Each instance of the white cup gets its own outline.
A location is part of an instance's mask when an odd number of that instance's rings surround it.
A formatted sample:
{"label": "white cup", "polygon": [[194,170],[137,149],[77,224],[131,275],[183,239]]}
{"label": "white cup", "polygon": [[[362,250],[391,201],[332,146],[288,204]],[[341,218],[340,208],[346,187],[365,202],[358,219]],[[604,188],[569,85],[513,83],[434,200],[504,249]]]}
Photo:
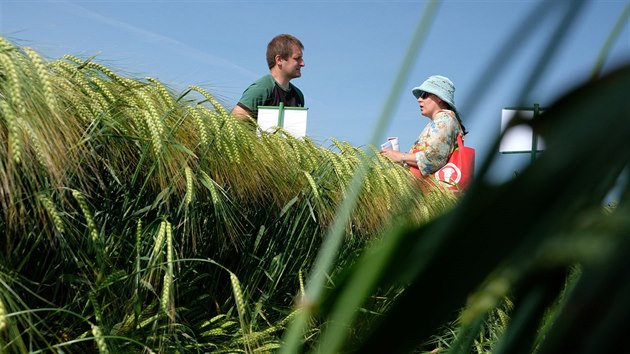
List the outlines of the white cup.
{"label": "white cup", "polygon": [[398,137],[390,137],[386,140],[391,141],[392,145],[392,149],[396,151],[400,151],[399,146],[399,144]]}

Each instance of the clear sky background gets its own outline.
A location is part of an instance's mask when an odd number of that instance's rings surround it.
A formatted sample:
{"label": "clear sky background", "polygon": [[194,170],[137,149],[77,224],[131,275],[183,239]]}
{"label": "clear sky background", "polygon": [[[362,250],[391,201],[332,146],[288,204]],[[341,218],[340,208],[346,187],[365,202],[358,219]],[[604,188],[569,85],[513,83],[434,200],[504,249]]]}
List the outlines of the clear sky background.
{"label": "clear sky background", "polygon": [[[530,160],[530,154],[502,154],[490,147],[500,133],[501,109],[511,107],[544,107],[590,76],[602,49],[620,16],[628,6],[629,0],[591,0],[580,7],[581,0],[447,0],[440,3],[407,75],[387,115],[391,120],[372,142],[378,120],[382,116],[414,34],[429,1],[343,0],[284,1],[122,0],[90,1],[50,0],[0,0],[0,34],[18,45],[32,47],[50,61],[69,54],[85,58],[96,55],[95,60],[120,73],[135,77],[155,77],[179,93],[190,85],[199,85],[213,94],[231,110],[244,89],[257,78],[268,73],[265,57],[266,44],[278,33],[291,33],[305,44],[302,77],[291,81],[304,92],[309,113],[308,136],[322,145],[331,146],[331,137],[362,148],[371,143],[378,145],[389,136],[398,136],[402,150],[408,149],[429,119],[422,116],[411,90],[432,74],[448,76],[456,85],[455,102],[469,131],[465,143],[477,149],[477,167],[488,155],[496,159],[489,177],[498,182],[510,178]],[[605,71],[630,61],[630,26],[627,22],[612,46],[604,67]],[[551,36],[569,9],[580,9],[576,23],[561,25],[568,30],[562,44],[553,50],[548,47]],[[528,93],[522,94],[523,88],[536,73],[541,77]],[[513,45],[512,57],[500,53],[507,44]],[[550,59],[545,67],[540,64],[540,56]],[[497,58],[507,58],[503,66],[498,65]]]}

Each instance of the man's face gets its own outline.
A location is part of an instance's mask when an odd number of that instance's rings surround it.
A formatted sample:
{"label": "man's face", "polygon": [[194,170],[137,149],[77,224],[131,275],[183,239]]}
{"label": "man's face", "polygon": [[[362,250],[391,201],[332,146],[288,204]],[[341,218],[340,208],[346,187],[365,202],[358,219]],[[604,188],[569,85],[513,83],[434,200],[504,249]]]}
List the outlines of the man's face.
{"label": "man's face", "polygon": [[301,76],[301,69],[305,64],[303,58],[303,53],[301,49],[297,46],[293,46],[292,53],[287,60],[281,59],[281,69],[289,79],[297,78]]}

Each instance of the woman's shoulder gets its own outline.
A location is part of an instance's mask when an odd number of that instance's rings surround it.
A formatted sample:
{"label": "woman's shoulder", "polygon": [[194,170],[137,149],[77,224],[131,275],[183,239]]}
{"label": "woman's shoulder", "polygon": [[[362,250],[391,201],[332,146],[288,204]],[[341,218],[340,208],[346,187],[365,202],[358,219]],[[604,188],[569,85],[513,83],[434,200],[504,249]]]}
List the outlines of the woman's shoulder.
{"label": "woman's shoulder", "polygon": [[436,119],[456,119],[456,115],[454,111],[446,109],[442,109],[437,112],[435,117],[433,118]]}
{"label": "woman's shoulder", "polygon": [[439,110],[433,118],[433,122],[440,123],[450,125],[454,125],[458,126],[459,125],[455,112],[454,112],[450,110]]}
{"label": "woman's shoulder", "polygon": [[449,110],[444,109],[437,112],[433,120],[437,124],[441,125],[441,126],[446,128],[451,131],[455,131],[460,132],[463,136],[463,132],[460,124],[457,118],[456,112]]}

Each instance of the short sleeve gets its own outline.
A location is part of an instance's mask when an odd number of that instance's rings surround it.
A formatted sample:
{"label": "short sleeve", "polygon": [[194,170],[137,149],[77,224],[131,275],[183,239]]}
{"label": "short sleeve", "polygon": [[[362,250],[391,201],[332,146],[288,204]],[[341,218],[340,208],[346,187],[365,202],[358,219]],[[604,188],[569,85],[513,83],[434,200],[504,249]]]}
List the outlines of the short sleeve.
{"label": "short sleeve", "polygon": [[243,93],[241,98],[238,103],[241,107],[246,108],[251,112],[256,112],[258,106],[262,105],[270,96],[273,90],[267,85],[261,79],[251,84]]}

